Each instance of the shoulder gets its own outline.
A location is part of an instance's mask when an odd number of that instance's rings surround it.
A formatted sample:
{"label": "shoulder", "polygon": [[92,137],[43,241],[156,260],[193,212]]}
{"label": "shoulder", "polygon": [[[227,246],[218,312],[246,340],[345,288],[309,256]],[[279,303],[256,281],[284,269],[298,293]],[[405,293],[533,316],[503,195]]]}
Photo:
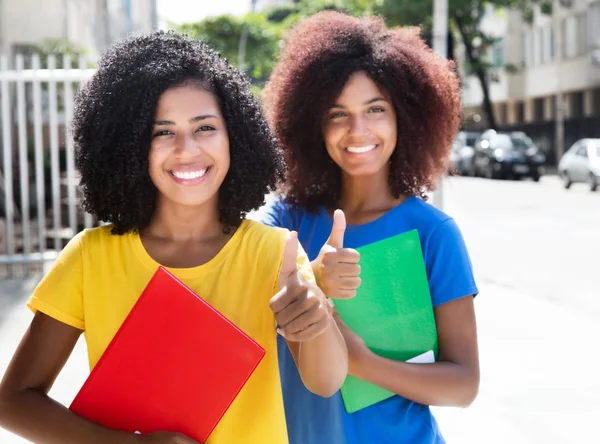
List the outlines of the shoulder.
{"label": "shoulder", "polygon": [[273,226],[269,226],[257,221],[246,219],[238,229],[243,230],[242,237],[242,245],[245,247],[255,251],[259,251],[262,253],[273,251],[279,251],[282,247],[288,232],[288,229]]}
{"label": "shoulder", "polygon": [[406,204],[407,209],[406,213],[416,218],[423,227],[431,230],[435,230],[439,226],[451,218],[448,214],[420,198],[413,196],[408,198],[407,205]]}
{"label": "shoulder", "polygon": [[429,203],[417,197],[411,197],[406,206],[405,210],[401,215],[401,217],[410,219],[410,225],[414,226],[420,233],[421,241],[425,243],[429,240],[452,238],[461,237],[460,231],[453,217]]}
{"label": "shoulder", "polygon": [[103,225],[97,227],[84,229],[73,238],[71,242],[77,243],[84,253],[91,253],[96,252],[101,249],[113,248],[125,241],[128,237],[132,236],[132,233],[128,233],[121,235],[116,235],[112,233],[112,225]]}
{"label": "shoulder", "polygon": [[270,226],[286,228],[292,230],[297,230],[299,224],[303,219],[307,211],[306,209],[286,202],[285,197],[278,196],[262,207],[256,214],[255,219],[265,224]]}

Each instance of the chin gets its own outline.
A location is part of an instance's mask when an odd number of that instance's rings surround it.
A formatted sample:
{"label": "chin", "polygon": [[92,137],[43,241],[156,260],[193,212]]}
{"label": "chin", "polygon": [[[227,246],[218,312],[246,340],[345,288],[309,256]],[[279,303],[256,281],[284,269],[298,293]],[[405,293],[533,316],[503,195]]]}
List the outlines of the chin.
{"label": "chin", "polygon": [[199,195],[199,192],[191,195],[163,195],[164,197],[163,204],[170,206],[174,206],[184,208],[188,208],[201,207],[207,205],[213,201],[214,196],[207,196]]}
{"label": "chin", "polygon": [[[376,168],[370,167],[358,167],[354,166],[349,168],[342,168],[343,172],[352,177],[360,177],[371,176],[382,173],[385,167]],[[387,175],[387,170],[385,172]]]}

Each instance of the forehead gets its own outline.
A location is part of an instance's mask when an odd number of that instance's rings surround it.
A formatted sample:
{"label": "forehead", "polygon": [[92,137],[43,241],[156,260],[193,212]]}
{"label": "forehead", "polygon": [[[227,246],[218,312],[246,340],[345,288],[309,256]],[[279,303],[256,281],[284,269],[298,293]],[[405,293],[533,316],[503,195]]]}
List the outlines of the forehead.
{"label": "forehead", "polygon": [[218,115],[220,112],[220,108],[214,95],[201,86],[190,83],[167,89],[159,98],[156,111],[157,115],[180,113],[187,114],[196,114],[201,111],[203,113],[210,112]]}
{"label": "forehead", "polygon": [[385,97],[384,93],[372,79],[365,73],[363,71],[352,74],[349,78],[336,101],[338,103],[365,102],[375,97]]}

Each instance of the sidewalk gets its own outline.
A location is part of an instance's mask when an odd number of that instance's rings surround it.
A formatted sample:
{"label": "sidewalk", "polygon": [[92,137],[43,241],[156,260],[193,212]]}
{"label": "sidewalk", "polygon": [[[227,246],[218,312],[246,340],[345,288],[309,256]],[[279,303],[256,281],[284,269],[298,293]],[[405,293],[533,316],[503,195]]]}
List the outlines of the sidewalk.
{"label": "sidewalk", "polygon": [[481,382],[480,393],[474,404],[468,409],[436,408],[434,412],[449,443],[521,444],[526,443],[562,444],[590,442],[597,435],[595,424],[600,416],[600,368],[595,346],[595,338],[600,337],[600,327],[591,316],[586,317],[577,312],[571,312],[562,305],[533,298],[529,295],[507,290],[483,281],[480,286],[481,293],[476,299],[481,368]]}
{"label": "sidewalk", "polygon": [[[29,296],[35,287],[41,276],[38,274],[26,279],[0,279],[0,378],[3,374],[23,334],[26,330],[33,315],[25,305]],[[50,393],[53,398],[65,405],[69,405],[88,374],[87,353],[83,337],[78,343],[64,369],[57,379]],[[4,430],[0,429],[0,444],[23,444],[29,442],[15,436]]]}
{"label": "sidewalk", "polygon": [[[600,328],[594,320],[569,311],[557,303],[541,301],[530,296],[501,288],[492,282],[480,282],[481,293],[476,300],[478,321],[482,377],[479,397],[469,409],[435,408],[434,412],[448,443],[467,444],[575,443],[588,442],[596,435],[595,423],[600,417],[600,368],[592,339],[600,337]],[[3,374],[12,353],[32,317],[24,304],[36,281],[36,277],[26,280],[0,281],[0,374]],[[85,345],[81,340],[50,393],[60,402],[68,405],[85,379],[88,371]],[[0,444],[20,444],[26,442],[0,430]]]}

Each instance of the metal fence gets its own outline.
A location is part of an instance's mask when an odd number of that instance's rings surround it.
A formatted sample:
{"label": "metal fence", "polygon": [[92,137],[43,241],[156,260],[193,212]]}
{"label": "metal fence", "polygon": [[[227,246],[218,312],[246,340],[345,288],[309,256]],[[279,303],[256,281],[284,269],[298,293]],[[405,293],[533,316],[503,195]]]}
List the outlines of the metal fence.
{"label": "metal fence", "polygon": [[55,259],[66,242],[81,229],[93,226],[95,222],[90,215],[81,210],[77,175],[75,170],[73,142],[68,133],[69,124],[72,118],[74,96],[80,86],[90,78],[94,71],[86,68],[83,60],[79,60],[76,67],[69,56],[60,57],[50,56],[45,61],[36,56],[17,55],[14,59],[0,55],[0,260],[3,271],[11,274],[17,263],[26,271],[31,264],[38,264]]}

